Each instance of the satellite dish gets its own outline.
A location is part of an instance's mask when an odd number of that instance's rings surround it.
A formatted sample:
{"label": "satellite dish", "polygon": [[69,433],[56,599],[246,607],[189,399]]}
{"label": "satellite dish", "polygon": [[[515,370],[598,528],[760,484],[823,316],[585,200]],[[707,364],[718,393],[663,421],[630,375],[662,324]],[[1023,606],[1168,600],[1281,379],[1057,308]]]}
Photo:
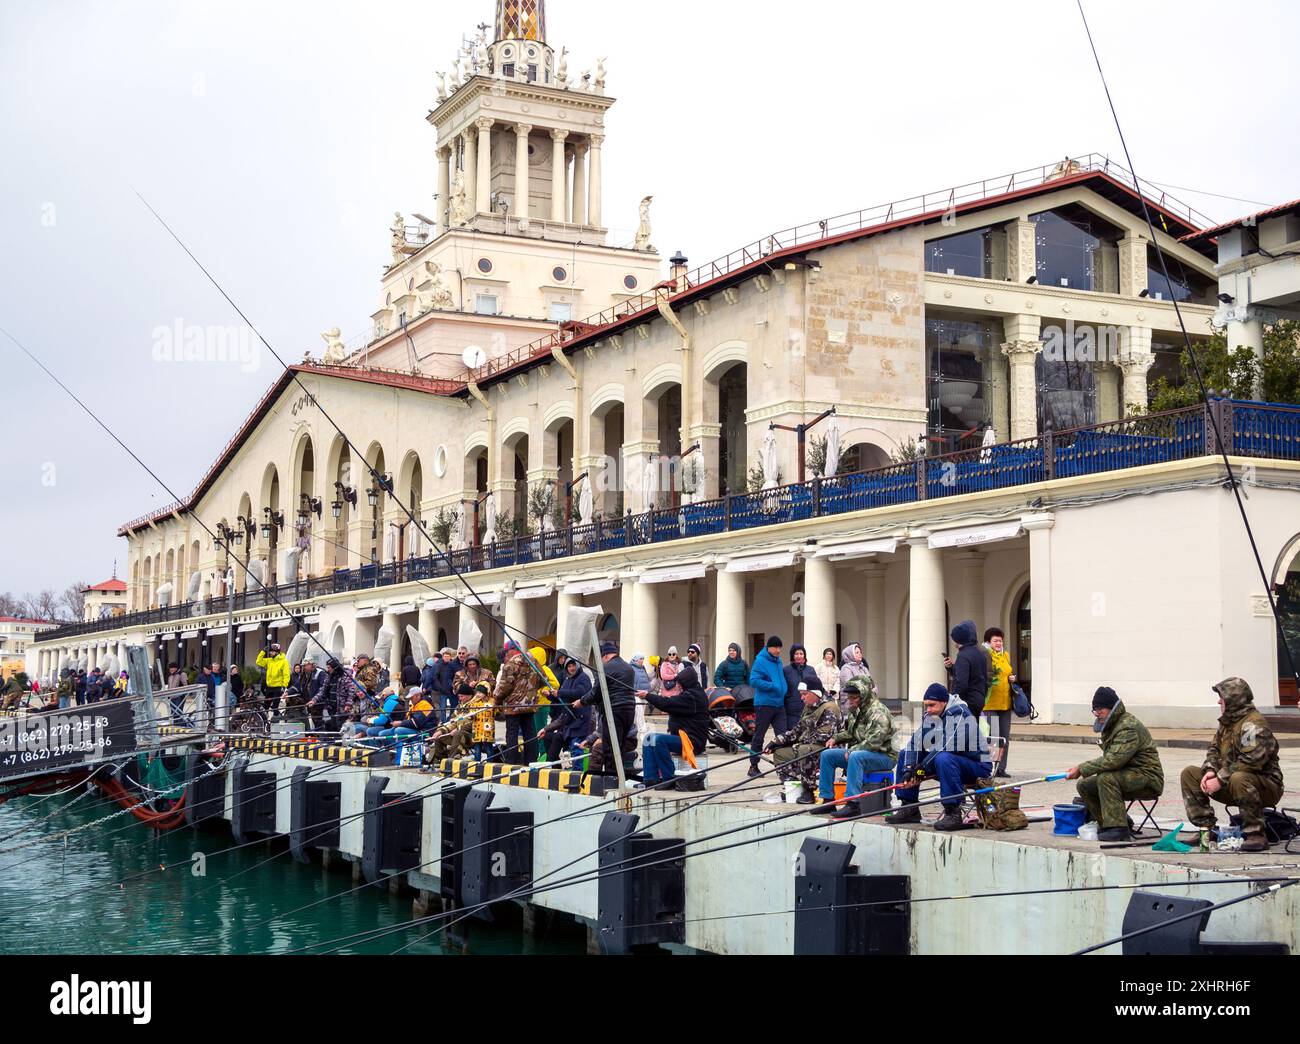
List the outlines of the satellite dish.
{"label": "satellite dish", "polygon": [[486,363],[487,359],[486,354],[480,346],[470,346],[465,348],[462,356],[464,364],[468,369],[473,370],[480,368]]}

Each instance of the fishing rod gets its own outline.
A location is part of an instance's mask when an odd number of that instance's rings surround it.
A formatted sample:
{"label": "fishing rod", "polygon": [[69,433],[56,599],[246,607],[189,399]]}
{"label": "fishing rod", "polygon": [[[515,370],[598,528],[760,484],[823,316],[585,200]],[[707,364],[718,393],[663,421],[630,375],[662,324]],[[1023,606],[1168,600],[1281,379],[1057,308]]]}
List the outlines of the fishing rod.
{"label": "fishing rod", "polygon": [[[518,828],[503,838],[495,839],[499,842],[510,837],[533,832],[545,826],[598,813],[601,808],[608,805],[623,804],[628,800],[628,795],[620,794],[605,800],[593,807],[574,811],[529,827]],[[676,812],[650,824],[655,825],[725,794],[753,785],[756,780],[778,770],[777,765],[755,777],[747,777],[719,791],[701,798],[681,804]],[[702,775],[706,770],[694,770],[642,789],[638,794],[648,794],[659,788],[669,786],[679,779]],[[482,842],[446,857],[440,856],[412,869],[421,870],[441,862],[443,858],[452,858],[480,848],[491,842]],[[550,872],[556,873],[588,857],[583,856]],[[744,763],[750,759],[747,755],[720,766]],[[322,900],[300,909],[305,909],[319,904]],[[501,901],[512,898],[513,895],[502,897]],[[449,916],[457,911],[450,911],[445,915]],[[302,950],[289,952],[306,952]],[[326,945],[327,943],[313,945]]]}
{"label": "fishing rod", "polygon": [[[540,882],[596,855],[601,851],[597,848],[551,870],[530,884],[491,902],[483,903],[465,910],[448,911],[423,918],[400,927],[410,927],[447,917],[455,918],[441,927],[446,928],[496,903],[532,897],[532,895],[595,879],[585,876],[591,871],[583,871],[571,878],[538,887]],[[781,768],[797,764],[809,757],[820,756],[821,748],[781,766],[775,766],[754,777],[746,777],[737,783],[699,799],[681,804],[672,812],[638,828],[638,832],[651,829],[726,794],[743,788]],[[746,825],[740,829],[763,826],[791,816],[805,814],[804,808]],[[633,859],[619,862],[595,872],[597,877],[624,862],[637,862]],[[342,940],[334,940],[315,945],[329,945]],[[737,759],[737,763],[750,759],[745,757]],[[817,826],[826,821],[819,819]],[[697,841],[709,840],[708,836]]]}
{"label": "fishing rod", "polygon": [[1081,956],[1121,943],[1181,922],[1205,916],[1215,911],[1227,908],[1262,896],[1273,895],[1300,882],[1300,878],[1286,878],[1262,890],[1252,892],[1146,926],[1105,941],[1074,951],[1070,956]]}
{"label": "fishing rod", "polygon": [[[1171,294],[1172,303],[1201,398],[1214,435],[1219,457],[1226,470],[1230,487],[1243,524],[1274,622],[1280,645],[1285,652],[1292,676],[1300,685],[1300,673],[1284,628],[1271,581],[1262,559],[1236,475],[1225,445],[1218,412],[1211,408],[1209,392],[1200,364],[1192,345],[1177,294]],[[1162,274],[1168,285],[1172,286],[1164,250],[1158,240],[1149,208],[1136,171],[1081,0],[1076,0],[1077,5],[1103,89],[1143,213],[1151,245],[1155,247]]]}
{"label": "fishing rod", "polygon": [[[540,642],[522,628],[508,626],[491,612],[479,593],[456,566],[453,557],[434,540],[428,528],[400,498],[393,495],[392,481],[371,463],[321,403],[318,396],[310,392],[297,373],[270,344],[247,315],[159,213],[138,190],[134,190],[137,197],[278,362],[344,442],[355,459],[365,462],[372,481],[389,495],[412,525],[427,539],[431,547],[447,565],[451,574],[462,585],[478,605],[447,594],[417,579],[422,586],[444,597],[450,597],[460,606],[477,613],[509,635],[511,631],[523,636],[527,642]],[[520,653],[537,676],[545,681],[544,673],[534,663],[522,648]],[[582,666],[595,670],[591,664],[579,659]]]}
{"label": "fishing rod", "polygon": [[[412,871],[421,871],[439,864],[445,860],[457,858],[493,843],[499,843],[507,838],[535,832],[543,827],[596,814],[604,814],[599,811],[610,805],[624,803],[629,795],[617,794],[591,807],[573,811],[530,826],[516,828],[502,838],[490,839],[446,855],[440,855],[429,861],[413,867]],[[703,775],[707,770],[698,769],[643,788],[637,794],[646,794],[675,784],[677,780]],[[328,897],[295,909],[274,915],[256,926],[272,923],[280,918],[304,911],[336,897]],[[735,789],[775,770],[770,769],[756,777],[751,777],[710,797],[714,797]],[[746,756],[719,764],[718,769],[748,761],[750,757]],[[384,876],[380,881],[392,879],[410,871],[403,871]],[[477,782],[499,782],[496,780],[482,780]]]}
{"label": "fishing rod", "polygon": [[[631,857],[592,871],[585,871],[538,888],[527,887],[493,902],[525,898],[557,889],[598,881],[601,877],[672,864],[687,859],[809,832],[831,826],[934,804],[952,798],[941,795],[900,806],[895,809],[882,809],[847,817],[826,819],[818,816],[812,824],[700,851],[688,852],[662,859],[648,861],[641,857]],[[753,829],[762,828],[781,820],[808,813],[802,809],[746,823],[681,843],[683,848]],[[1036,779],[967,791],[963,795],[974,796],[1046,782],[1054,782],[1065,778],[1064,773]],[[383,931],[390,934],[429,923],[449,915],[436,913]],[[465,911],[453,911],[464,915],[456,921],[495,904],[491,902],[479,904]],[[599,854],[600,847],[572,861],[578,862]],[[876,792],[868,792],[857,796],[866,797]],[[334,941],[345,943],[354,937]]]}
{"label": "fishing rod", "polygon": [[[738,920],[762,917],[867,908],[912,906],[930,903],[1002,898],[1006,899],[1087,892],[1123,891],[1175,887],[1203,887],[1242,884],[1255,885],[1274,882],[1295,882],[1300,878],[1285,877],[1229,878],[1213,880],[1169,881],[1019,890],[924,897],[915,897],[833,904],[822,906],[804,906],[788,909],[681,919],[668,919],[619,927],[622,931],[672,924],[681,925],[726,920]],[[614,929],[600,929],[607,933]]]}

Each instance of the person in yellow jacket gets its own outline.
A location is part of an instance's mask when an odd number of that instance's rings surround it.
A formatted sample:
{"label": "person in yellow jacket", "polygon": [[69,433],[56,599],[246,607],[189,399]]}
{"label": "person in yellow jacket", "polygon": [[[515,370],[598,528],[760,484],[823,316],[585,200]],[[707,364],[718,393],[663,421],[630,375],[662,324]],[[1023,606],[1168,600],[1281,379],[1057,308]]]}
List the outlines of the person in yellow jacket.
{"label": "person in yellow jacket", "polygon": [[274,714],[279,705],[285,689],[289,685],[291,671],[289,663],[279,644],[271,643],[267,649],[259,653],[256,659],[256,666],[265,670],[264,693],[265,706],[269,720]]}
{"label": "person in yellow jacket", "polygon": [[995,776],[1007,777],[1007,754],[1009,746],[1012,715],[1012,703],[1011,686],[1015,679],[1012,669],[1009,655],[1005,648],[1005,637],[1001,628],[991,627],[984,632],[984,647],[989,660],[990,685],[981,716],[989,723],[991,737],[1002,738],[1000,759],[995,768]]}
{"label": "person in yellow jacket", "polygon": [[478,760],[489,760],[494,754],[496,724],[495,719],[495,703],[492,684],[485,680],[476,684],[472,697],[462,704],[460,710],[461,715],[472,712],[470,741],[472,757]]}
{"label": "person in yellow jacket", "polygon": [[539,646],[529,648],[529,654],[537,665],[545,681],[544,685],[540,680],[536,693],[537,710],[534,715],[534,736],[549,723],[549,706],[558,695],[559,681],[547,663],[546,650]]}

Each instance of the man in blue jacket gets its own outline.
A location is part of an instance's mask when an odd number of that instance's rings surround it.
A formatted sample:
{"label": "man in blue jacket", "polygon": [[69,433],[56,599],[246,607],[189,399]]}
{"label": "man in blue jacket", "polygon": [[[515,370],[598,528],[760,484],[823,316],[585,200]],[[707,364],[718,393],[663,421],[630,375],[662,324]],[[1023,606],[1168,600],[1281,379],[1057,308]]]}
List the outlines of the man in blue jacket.
{"label": "man in blue jacket", "polygon": [[[934,824],[937,831],[959,830],[963,824],[960,808],[965,786],[992,775],[992,766],[987,759],[987,742],[980,731],[977,719],[959,696],[949,693],[946,686],[937,683],[930,686],[923,697],[925,718],[900,755],[896,771],[896,782],[910,784],[897,790],[897,795],[904,805],[911,805],[919,799],[919,777],[939,780],[943,816]],[[912,806],[890,814],[887,819],[892,825],[921,823],[920,809]]]}
{"label": "man in blue jacket", "polygon": [[[782,736],[787,730],[787,721],[785,707],[787,684],[781,657],[783,642],[777,635],[768,637],[765,648],[757,654],[749,678],[749,684],[755,691],[754,703],[756,712],[754,732],[750,740],[751,750],[762,751],[767,728],[772,727],[774,736]],[[759,775],[759,755],[753,755],[748,775],[751,777]]]}
{"label": "man in blue jacket", "polygon": [[966,620],[951,629],[950,636],[959,648],[956,659],[944,661],[953,674],[951,690],[963,700],[972,714],[977,718],[981,715],[990,683],[988,661],[982,647],[978,644],[979,638],[974,621]]}

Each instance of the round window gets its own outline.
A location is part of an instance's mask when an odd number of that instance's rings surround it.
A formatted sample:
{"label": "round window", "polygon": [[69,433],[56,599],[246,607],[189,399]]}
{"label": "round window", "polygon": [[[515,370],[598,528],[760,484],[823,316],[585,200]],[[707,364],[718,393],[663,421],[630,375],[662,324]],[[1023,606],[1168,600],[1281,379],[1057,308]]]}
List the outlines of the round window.
{"label": "round window", "polygon": [[502,48],[502,53],[504,57],[508,58],[513,56],[514,52],[512,46],[507,46]]}
{"label": "round window", "polygon": [[492,272],[493,268],[493,263],[488,259],[484,257],[479,259],[477,263],[477,267],[480,272],[486,274]]}
{"label": "round window", "polygon": [[566,269],[560,266],[556,266],[552,271],[552,275],[555,282],[560,283],[567,282],[568,276]]}
{"label": "round window", "polygon": [[434,470],[436,477],[440,478],[444,477],[447,471],[448,457],[448,453],[445,446],[440,446],[436,449],[434,464]]}
{"label": "round window", "polygon": [[637,278],[633,275],[630,274],[625,276],[623,283],[626,289],[633,290],[637,288],[638,284]]}

